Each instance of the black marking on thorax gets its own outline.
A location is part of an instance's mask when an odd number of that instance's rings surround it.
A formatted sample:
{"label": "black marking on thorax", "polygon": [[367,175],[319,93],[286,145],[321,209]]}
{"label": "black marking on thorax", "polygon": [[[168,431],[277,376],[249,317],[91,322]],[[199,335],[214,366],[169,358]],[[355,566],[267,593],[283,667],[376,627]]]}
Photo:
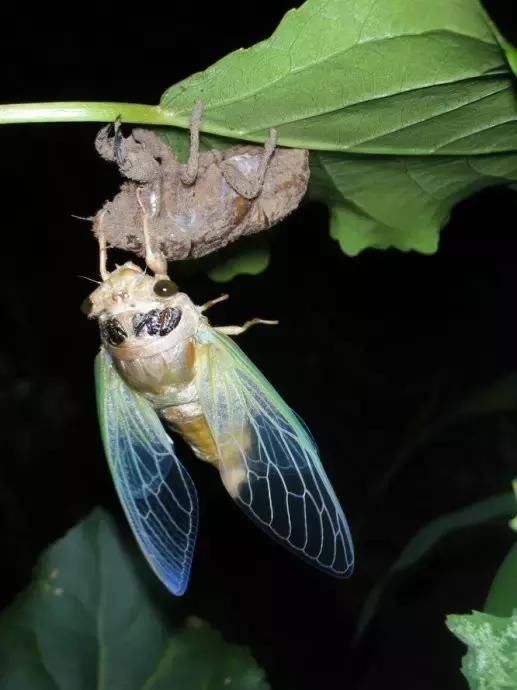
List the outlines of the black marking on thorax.
{"label": "black marking on thorax", "polygon": [[102,339],[106,341],[113,346],[117,346],[122,344],[128,335],[119,322],[114,316],[100,324]]}
{"label": "black marking on thorax", "polygon": [[170,333],[178,324],[181,318],[181,311],[173,307],[168,307],[164,309],[154,309],[144,314],[138,313],[133,318],[133,324],[134,334],[138,337],[144,335],[155,335],[164,336]]}

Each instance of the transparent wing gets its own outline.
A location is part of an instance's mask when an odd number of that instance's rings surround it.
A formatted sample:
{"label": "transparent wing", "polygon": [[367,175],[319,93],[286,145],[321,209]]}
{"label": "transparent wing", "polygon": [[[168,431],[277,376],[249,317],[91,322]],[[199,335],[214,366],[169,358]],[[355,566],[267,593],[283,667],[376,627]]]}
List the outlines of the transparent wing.
{"label": "transparent wing", "polygon": [[165,431],[156,413],[148,401],[131,390],[124,382],[116,370],[108,353],[102,349],[96,358],[95,369],[98,409],[103,443],[117,492],[128,520],[139,544],[151,567],[170,591],[177,595],[183,594],[188,583],[197,531],[198,510],[196,490],[190,477],[175,455],[173,443]]}
{"label": "transparent wing", "polygon": [[228,491],[245,512],[268,533],[296,553],[336,576],[349,576],[353,570],[354,558],[352,542],[346,519],[323,468],[314,441],[301,421],[280,397],[265,378],[230,338],[207,326],[198,331],[199,350],[197,383],[201,404],[217,446],[222,479]]}

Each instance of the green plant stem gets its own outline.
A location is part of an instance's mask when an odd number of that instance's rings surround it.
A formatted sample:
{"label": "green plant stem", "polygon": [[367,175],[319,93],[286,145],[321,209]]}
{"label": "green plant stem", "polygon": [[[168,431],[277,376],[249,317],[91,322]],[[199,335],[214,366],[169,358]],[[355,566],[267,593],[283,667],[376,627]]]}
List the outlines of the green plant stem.
{"label": "green plant stem", "polygon": [[0,106],[0,124],[48,122],[112,122],[119,116],[124,121],[133,123],[161,125],[172,124],[179,126],[185,126],[183,123],[179,124],[171,113],[166,113],[156,106],[128,103],[102,102],[72,102],[65,102],[6,104]]}
{"label": "green plant stem", "polygon": [[[186,128],[190,127],[190,115],[179,115],[170,110],[164,110],[159,106],[131,103],[103,102],[71,102],[29,103],[0,105],[0,124],[32,123],[89,122],[114,122],[118,116],[124,122],[135,124]],[[203,131],[222,136],[236,136],[229,130],[207,122],[203,124]]]}
{"label": "green plant stem", "polygon": [[[169,109],[165,109],[158,105],[150,105],[133,103],[69,101],[65,102],[6,104],[0,105],[0,124],[55,123],[88,122],[113,122],[118,118],[125,123],[154,126],[167,126],[188,129],[190,125],[190,114],[179,114]],[[260,143],[264,142],[264,137],[230,129],[210,121],[210,117],[204,117],[201,129],[204,133],[211,134],[229,139],[241,139],[247,141]],[[303,142],[287,139],[280,142],[284,146],[304,147]]]}

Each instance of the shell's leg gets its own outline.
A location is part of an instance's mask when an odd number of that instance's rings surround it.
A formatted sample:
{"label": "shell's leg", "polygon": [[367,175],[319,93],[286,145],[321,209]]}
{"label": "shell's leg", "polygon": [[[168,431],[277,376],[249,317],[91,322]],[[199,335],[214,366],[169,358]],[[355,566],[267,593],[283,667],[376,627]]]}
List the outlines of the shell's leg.
{"label": "shell's leg", "polygon": [[121,125],[121,120],[119,115],[115,121],[113,125],[113,130],[114,134],[113,141],[113,150],[114,160],[118,163],[119,167],[123,165],[125,160],[124,145],[124,139],[122,134]]}
{"label": "shell's leg", "polygon": [[265,143],[263,153],[258,170],[252,175],[247,175],[239,170],[229,161],[223,161],[220,165],[221,173],[228,184],[241,196],[249,200],[256,198],[262,190],[263,185],[268,166],[276,148],[277,136],[277,131],[272,128],[269,136]]}
{"label": "shell's leg", "polygon": [[242,326],[228,326],[214,327],[215,330],[221,333],[232,336],[240,335],[246,331],[251,327],[258,324],[275,325],[279,323],[277,320],[266,320],[258,318],[254,318],[244,323]]}
{"label": "shell's leg", "polygon": [[124,140],[121,129],[121,120],[119,115],[113,123],[109,123],[100,130],[96,136],[94,144],[97,151],[105,160],[118,163],[119,167],[123,165],[125,159],[124,148]]}
{"label": "shell's leg", "polygon": [[181,166],[180,178],[183,184],[187,186],[191,186],[197,178],[199,162],[199,135],[203,109],[203,102],[198,100],[193,109],[191,117],[190,136],[190,147],[188,160],[186,165]]}

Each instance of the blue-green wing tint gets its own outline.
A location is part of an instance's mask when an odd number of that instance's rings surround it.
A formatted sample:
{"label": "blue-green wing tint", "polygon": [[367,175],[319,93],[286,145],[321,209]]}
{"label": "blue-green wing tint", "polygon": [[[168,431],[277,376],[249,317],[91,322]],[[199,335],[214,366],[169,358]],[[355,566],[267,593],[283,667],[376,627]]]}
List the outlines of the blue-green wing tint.
{"label": "blue-green wing tint", "polygon": [[345,577],[352,573],[354,562],[353,545],[345,516],[321,464],[314,441],[303,424],[232,339],[207,326],[198,331],[199,351],[197,384],[201,404],[217,446],[223,483],[238,505],[268,533],[296,553],[333,575]]}
{"label": "blue-green wing tint", "polygon": [[104,447],[117,492],[130,525],[143,552],[156,574],[173,594],[182,595],[188,583],[197,531],[198,512],[196,490],[190,477],[175,455],[173,443],[165,431],[156,413],[149,402],[128,387],[117,372],[108,353],[102,349],[96,358],[95,371],[99,419]]}

